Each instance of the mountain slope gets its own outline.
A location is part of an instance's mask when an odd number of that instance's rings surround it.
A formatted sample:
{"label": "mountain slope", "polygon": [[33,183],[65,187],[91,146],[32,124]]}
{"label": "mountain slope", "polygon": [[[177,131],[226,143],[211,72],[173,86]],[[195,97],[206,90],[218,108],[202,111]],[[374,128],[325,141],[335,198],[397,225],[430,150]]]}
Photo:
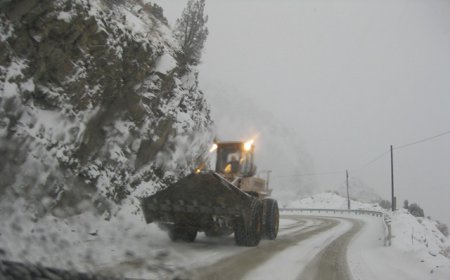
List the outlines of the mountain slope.
{"label": "mountain slope", "polygon": [[83,203],[88,199],[101,212],[109,216],[112,206],[128,198],[154,191],[194,168],[211,142],[209,110],[202,93],[198,88],[197,71],[192,68],[180,72],[176,58],[179,48],[168,27],[159,7],[139,1],[76,0],[40,1],[24,0],[20,1],[2,1],[0,8],[0,151],[1,158],[0,173],[0,193],[23,197],[28,200],[34,212],[40,215],[51,210],[60,216],[83,211],[87,206]]}

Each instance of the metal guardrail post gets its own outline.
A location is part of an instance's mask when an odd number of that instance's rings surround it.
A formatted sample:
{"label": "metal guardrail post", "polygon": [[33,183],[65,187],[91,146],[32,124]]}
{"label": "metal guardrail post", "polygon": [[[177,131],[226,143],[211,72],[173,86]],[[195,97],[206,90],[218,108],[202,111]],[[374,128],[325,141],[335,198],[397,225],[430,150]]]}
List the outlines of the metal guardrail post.
{"label": "metal guardrail post", "polygon": [[392,244],[392,232],[391,223],[391,219],[388,215],[384,215],[383,217],[383,221],[385,228],[385,240],[384,245],[387,246],[391,246]]}

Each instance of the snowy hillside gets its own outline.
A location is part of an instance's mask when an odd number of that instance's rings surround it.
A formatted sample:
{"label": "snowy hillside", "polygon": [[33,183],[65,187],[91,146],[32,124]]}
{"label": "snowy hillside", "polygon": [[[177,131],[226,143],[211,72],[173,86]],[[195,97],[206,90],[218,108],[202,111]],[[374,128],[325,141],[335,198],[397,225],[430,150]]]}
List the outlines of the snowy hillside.
{"label": "snowy hillside", "polygon": [[450,242],[449,238],[444,236],[437,228],[437,222],[431,219],[412,216],[406,209],[401,209],[392,214],[393,236],[393,246],[403,250],[406,252],[417,254],[424,258],[440,258],[445,257],[450,259]]}
{"label": "snowy hillside", "polygon": [[[375,190],[373,189],[361,179],[357,177],[349,176],[349,190],[350,198],[358,201],[370,203],[380,201],[381,197],[377,194]],[[342,182],[335,190],[342,196],[346,196],[346,183]]]}
{"label": "snowy hillside", "polygon": [[212,141],[209,111],[202,92],[198,88],[198,73],[194,68],[180,69],[175,55],[180,50],[159,8],[145,1],[59,0],[31,1],[2,1],[0,13],[0,142],[0,195],[6,201],[10,196],[23,197],[28,204],[28,210],[39,216],[50,211],[59,216],[81,212],[90,207],[88,201],[101,213],[109,216],[117,204],[154,191],[193,169],[199,162]]}
{"label": "snowy hillside", "polygon": [[[351,200],[351,209],[357,209],[379,211],[383,212],[390,216],[392,221],[392,247],[401,252],[413,254],[418,258],[427,260],[432,263],[450,266],[450,239],[442,234],[437,227],[437,222],[431,219],[412,216],[406,209],[399,209],[393,213],[382,208],[378,204],[361,202],[359,201]],[[318,194],[295,201],[286,206],[290,208],[306,208],[329,209],[347,209],[347,199],[335,193],[329,192]]]}
{"label": "snowy hillside", "polygon": [[[308,208],[331,209],[347,209],[347,198],[340,195],[334,192],[326,192],[324,193],[320,193],[294,201],[286,205],[291,208]],[[351,199],[351,209],[364,210],[383,211],[384,209],[380,207],[377,203],[366,203]]]}

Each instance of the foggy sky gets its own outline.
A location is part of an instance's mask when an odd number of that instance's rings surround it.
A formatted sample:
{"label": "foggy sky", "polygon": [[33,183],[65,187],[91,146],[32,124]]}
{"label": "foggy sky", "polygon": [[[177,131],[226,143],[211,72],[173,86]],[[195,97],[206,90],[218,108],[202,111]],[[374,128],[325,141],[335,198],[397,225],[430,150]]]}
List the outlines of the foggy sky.
{"label": "foggy sky", "polygon": [[[210,32],[200,67],[200,85],[212,107],[212,116],[223,116],[227,111],[214,96],[231,93],[252,100],[259,110],[266,111],[285,126],[295,131],[305,150],[312,158],[316,173],[349,170],[351,176],[358,178],[377,191],[383,198],[390,199],[390,160],[388,154],[368,166],[363,166],[389,149],[389,145],[398,146],[450,130],[450,1],[412,0],[353,1],[247,0],[206,0],[206,12],[209,17],[208,25]],[[399,208],[405,199],[418,203],[425,209],[425,214],[450,224],[450,134],[433,140],[394,151],[395,185]],[[186,0],[157,0],[172,26],[183,10]],[[340,185],[344,179],[342,174],[317,175],[318,184],[326,188]]]}

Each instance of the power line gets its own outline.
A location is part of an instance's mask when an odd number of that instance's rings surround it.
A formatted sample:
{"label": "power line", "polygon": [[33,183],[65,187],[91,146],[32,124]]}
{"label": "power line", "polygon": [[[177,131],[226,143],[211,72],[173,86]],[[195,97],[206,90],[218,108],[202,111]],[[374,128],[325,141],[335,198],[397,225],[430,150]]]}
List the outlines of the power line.
{"label": "power line", "polygon": [[356,168],[353,168],[353,170],[359,170],[363,169],[372,164],[383,158],[389,151],[390,150],[386,150],[380,154],[379,155],[375,157],[371,160],[364,164],[363,164]]}
{"label": "power line", "polygon": [[[433,136],[428,137],[409,143],[394,147],[394,151],[396,149],[400,149],[404,148],[421,143],[440,137],[444,136],[445,135],[450,134],[450,130]],[[391,151],[388,149],[382,153],[378,155],[378,156],[364,164],[357,168],[354,168],[354,170],[359,170],[364,168],[376,162],[381,159],[387,154]]]}
{"label": "power line", "polygon": [[[303,177],[308,176],[332,175],[333,174],[343,174],[347,171],[344,170],[342,171],[321,172],[317,173],[310,173],[296,174],[276,176],[273,177],[274,179],[279,178]],[[398,146],[393,149],[400,149],[432,140],[436,138],[441,137],[445,135],[450,134],[450,130],[439,134],[421,139],[416,141]],[[355,170],[355,171],[363,169],[369,166],[383,158],[384,156],[390,152],[390,149],[387,149],[380,154],[375,157],[371,160],[366,163],[361,165],[357,167],[350,170]]]}
{"label": "power line", "polygon": [[429,141],[436,138],[441,137],[445,135],[450,133],[450,129],[449,131],[444,132],[436,135],[424,138],[420,140],[415,141],[410,143],[404,144],[393,148],[396,149],[400,149],[408,147],[414,145],[419,144],[424,142]]}

